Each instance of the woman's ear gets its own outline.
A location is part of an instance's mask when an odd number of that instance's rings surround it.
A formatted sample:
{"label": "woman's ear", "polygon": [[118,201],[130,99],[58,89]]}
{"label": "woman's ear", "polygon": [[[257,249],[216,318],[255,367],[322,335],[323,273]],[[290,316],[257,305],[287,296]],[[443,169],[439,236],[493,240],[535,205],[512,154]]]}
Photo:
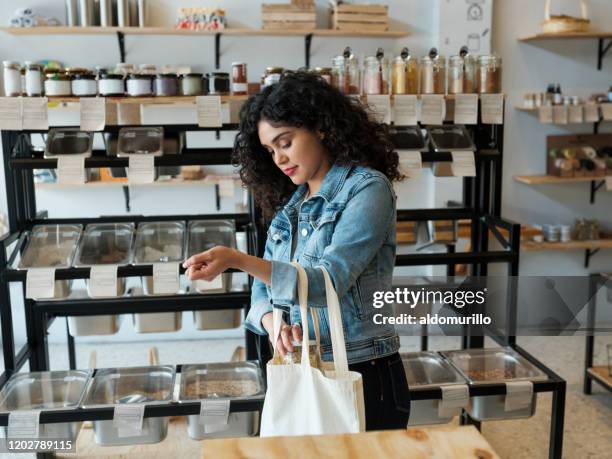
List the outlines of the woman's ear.
{"label": "woman's ear", "polygon": [[317,135],[319,139],[319,140],[323,141],[325,138],[325,134],[321,131],[317,131]]}

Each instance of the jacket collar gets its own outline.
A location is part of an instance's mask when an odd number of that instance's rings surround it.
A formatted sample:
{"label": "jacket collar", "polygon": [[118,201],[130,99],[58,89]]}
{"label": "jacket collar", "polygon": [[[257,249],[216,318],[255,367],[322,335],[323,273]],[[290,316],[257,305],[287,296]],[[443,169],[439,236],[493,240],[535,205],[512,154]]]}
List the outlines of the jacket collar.
{"label": "jacket collar", "polygon": [[[321,197],[329,203],[343,186],[346,179],[353,166],[347,165],[342,165],[334,164],[330,169],[324,178],[320,190],[313,197]],[[297,212],[297,205],[301,202],[307,191],[307,183],[299,186],[285,206],[285,210],[290,213]]]}

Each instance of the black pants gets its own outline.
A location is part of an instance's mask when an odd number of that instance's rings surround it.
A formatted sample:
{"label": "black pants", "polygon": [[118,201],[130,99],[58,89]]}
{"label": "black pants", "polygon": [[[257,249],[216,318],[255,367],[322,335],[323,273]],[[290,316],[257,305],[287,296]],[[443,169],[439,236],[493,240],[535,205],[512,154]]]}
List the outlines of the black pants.
{"label": "black pants", "polygon": [[349,369],[362,374],[365,403],[366,425],[366,431],[378,430],[403,429],[407,427],[410,411],[410,397],[408,385],[402,361],[398,352],[389,356],[349,365]]}

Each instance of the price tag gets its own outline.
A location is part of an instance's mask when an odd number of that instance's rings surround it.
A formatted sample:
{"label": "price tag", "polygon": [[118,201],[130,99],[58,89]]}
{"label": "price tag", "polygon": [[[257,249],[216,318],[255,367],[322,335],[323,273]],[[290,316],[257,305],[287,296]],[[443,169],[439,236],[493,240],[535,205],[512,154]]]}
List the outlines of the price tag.
{"label": "price tag", "polygon": [[97,265],[92,267],[90,271],[89,288],[89,293],[91,297],[96,298],[113,297],[117,296],[117,265]]}
{"label": "price tag", "polygon": [[117,110],[117,123],[120,125],[138,125],[142,124],[141,104],[125,103],[123,104],[119,103]]}
{"label": "price tag", "polygon": [[457,94],[455,97],[455,107],[454,122],[457,124],[477,124],[478,120],[478,94]]}
{"label": "price tag", "polygon": [[445,117],[445,101],[443,95],[422,95],[421,106],[421,114],[420,119],[422,124],[429,125],[442,125]]}
{"label": "price tag", "polygon": [[118,437],[123,438],[133,437],[141,435],[143,430],[144,406],[143,404],[120,404],[115,406],[113,417],[113,427],[117,429],[118,433]]}
{"label": "price tag", "polygon": [[531,405],[533,397],[533,383],[529,381],[514,381],[505,383],[506,387],[505,407],[505,411],[509,412],[528,408]]}
{"label": "price tag", "polygon": [[228,424],[230,404],[230,400],[227,399],[223,400],[206,399],[201,402],[200,416],[199,423],[205,426],[225,426]]}
{"label": "price tag", "polygon": [[[605,180],[606,186],[606,190],[608,191],[612,191],[612,176],[607,176]],[[610,290],[608,291],[612,291],[612,290]]]}
{"label": "price tag", "polygon": [[599,106],[601,107],[602,115],[604,120],[608,121],[612,120],[612,103],[606,103]]}
{"label": "price tag", "polygon": [[22,97],[0,97],[0,130],[22,130]]}
{"label": "price tag", "polygon": [[13,411],[9,413],[7,438],[12,439],[19,438],[35,440],[39,439],[39,427],[40,411],[33,411]]}
{"label": "price tag", "polygon": [[55,294],[55,268],[31,268],[27,270],[26,279],[26,298],[31,299],[46,299],[53,298]]}
{"label": "price tag", "polygon": [[145,154],[129,155],[128,179],[128,183],[133,184],[142,184],[153,183],[155,179],[154,156]]}
{"label": "price tag", "polygon": [[221,96],[197,96],[196,99],[197,116],[198,120],[198,126],[203,127],[222,127],[221,100]]}
{"label": "price tag", "polygon": [[553,122],[553,107],[549,105],[545,105],[547,106],[540,106],[538,109],[538,115],[540,123],[545,124],[552,124]]}
{"label": "price tag", "polygon": [[180,288],[179,279],[179,263],[155,263],[153,266],[153,288],[155,294],[174,294],[178,292]]}
{"label": "price tag", "polygon": [[451,168],[453,176],[462,177],[475,177],[476,175],[475,157],[474,152],[468,151],[460,151],[458,152],[451,152],[452,158]]}
{"label": "price tag", "polygon": [[45,97],[30,97],[22,99],[22,129],[42,130],[46,130],[49,128],[48,117],[48,99]]}
{"label": "price tag", "polygon": [[102,97],[93,97],[91,98],[80,98],[80,129],[84,131],[101,131],[105,129],[106,115],[106,99]]}
{"label": "price tag", "polygon": [[583,123],[584,120],[583,107],[579,105],[575,106],[571,105],[573,106],[569,106],[568,114],[569,122],[569,123],[578,124]]}
{"label": "price tag", "polygon": [[567,106],[554,106],[553,109],[553,120],[554,124],[556,124],[563,125],[568,124],[569,119],[568,118],[569,113],[568,108]]}
{"label": "price tag", "polygon": [[63,184],[79,185],[85,183],[85,170],[84,166],[86,158],[78,156],[68,156],[64,155],[58,157],[57,162],[58,183]]}
{"label": "price tag", "polygon": [[465,408],[469,403],[469,389],[467,385],[452,385],[448,386],[441,386],[442,398],[438,404],[438,415],[445,418],[452,417],[459,415],[462,408]]}
{"label": "price tag", "polygon": [[504,120],[504,94],[483,94],[481,97],[481,115],[483,124],[503,124]]}
{"label": "price tag", "polygon": [[374,118],[380,123],[385,123],[390,124],[391,120],[391,104],[389,95],[367,95],[367,102],[372,111]]}
{"label": "price tag", "polygon": [[421,152],[417,151],[398,151],[399,159],[399,164],[400,172],[409,178],[415,178],[420,176],[422,172],[422,157]]}
{"label": "price tag", "polygon": [[393,114],[394,124],[400,126],[416,126],[418,123],[418,114],[417,107],[418,101],[416,95],[394,95],[394,110]]}
{"label": "price tag", "polygon": [[584,107],[584,121],[588,123],[594,123],[600,121],[599,106],[596,104],[585,104]]}

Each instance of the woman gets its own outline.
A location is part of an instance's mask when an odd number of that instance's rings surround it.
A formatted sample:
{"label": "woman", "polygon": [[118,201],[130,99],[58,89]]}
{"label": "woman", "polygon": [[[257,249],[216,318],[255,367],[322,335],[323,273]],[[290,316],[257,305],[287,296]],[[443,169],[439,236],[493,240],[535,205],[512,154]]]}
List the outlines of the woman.
{"label": "woman", "polygon": [[272,306],[289,309],[290,324],[283,323],[280,339],[274,345],[281,355],[293,351],[293,341],[301,341],[300,314],[296,289],[297,271],[289,262],[298,261],[307,271],[309,307],[315,308],[320,323],[322,360],[332,360],[331,343],[328,326],[323,275],[317,267],[323,265],[329,273],[340,300],[350,370],[362,373],[363,379],[367,430],[406,428],[411,403],[403,365],[398,353],[399,338],[392,326],[373,324],[374,313],[393,314],[389,306],[373,309],[373,292],[390,290],[396,249],[396,199],[390,181],[403,179],[398,170],[398,157],[388,139],[386,127],[371,120],[360,103],[349,98],[320,78],[303,72],[285,74],[281,81],[249,99],[241,111],[240,132],[236,139],[234,155],[243,182],[252,192],[266,219],[271,221],[263,259],[224,247],[217,247],[188,259],[185,263],[189,279],[211,280],[228,268],[235,268],[253,275],[252,302],[245,326],[259,335],[273,336]]}

